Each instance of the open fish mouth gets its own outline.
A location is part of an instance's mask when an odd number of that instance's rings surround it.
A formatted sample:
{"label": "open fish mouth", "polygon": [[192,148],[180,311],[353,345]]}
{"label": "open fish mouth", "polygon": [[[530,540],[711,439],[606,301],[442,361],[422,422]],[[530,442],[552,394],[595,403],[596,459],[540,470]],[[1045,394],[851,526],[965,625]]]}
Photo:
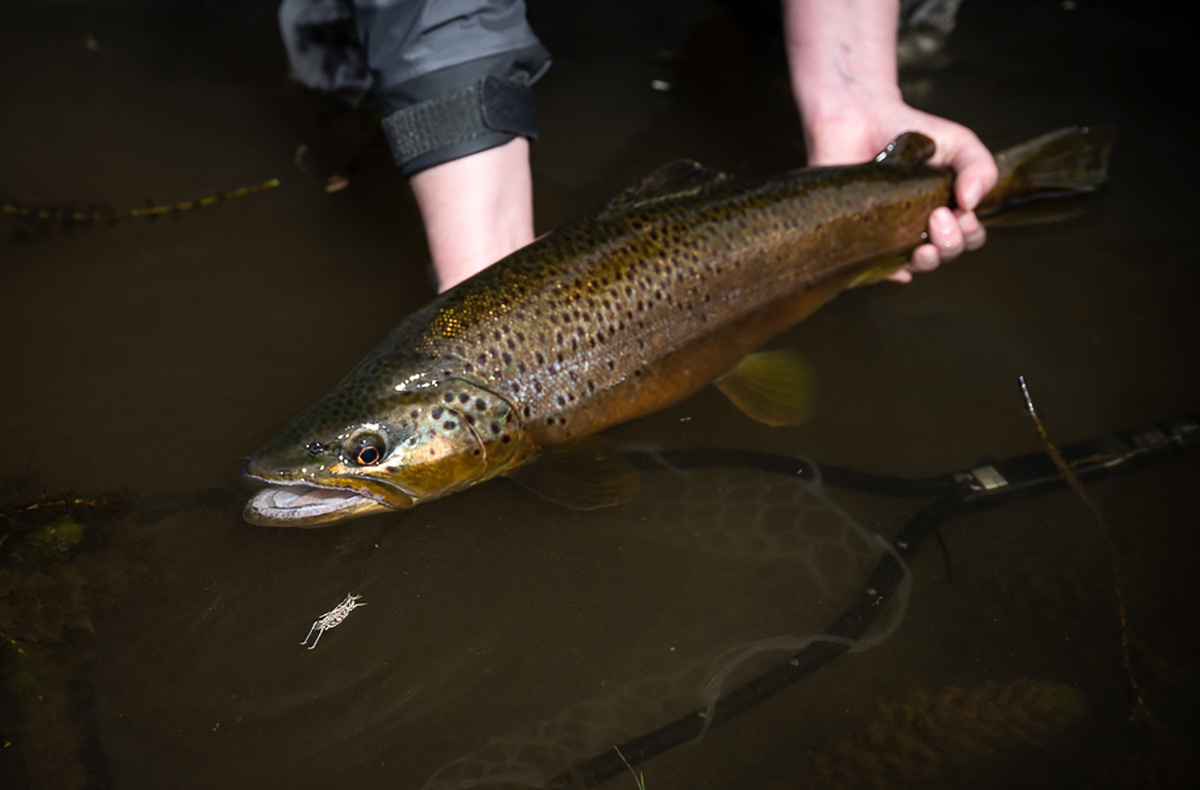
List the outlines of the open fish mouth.
{"label": "open fish mouth", "polygon": [[244,510],[244,518],[252,524],[270,526],[313,527],[392,508],[383,502],[354,490],[343,488],[326,488],[303,484],[272,484],[252,496]]}

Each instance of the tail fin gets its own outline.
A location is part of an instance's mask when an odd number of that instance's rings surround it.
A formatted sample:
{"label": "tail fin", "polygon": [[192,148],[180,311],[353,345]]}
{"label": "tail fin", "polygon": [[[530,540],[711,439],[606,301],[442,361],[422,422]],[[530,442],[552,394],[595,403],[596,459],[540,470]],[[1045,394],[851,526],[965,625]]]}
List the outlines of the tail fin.
{"label": "tail fin", "polygon": [[[999,179],[996,187],[986,195],[976,209],[976,213],[990,224],[1024,224],[1054,221],[1079,214],[1083,209],[1079,199],[1096,191],[1106,180],[1108,159],[1115,133],[1115,126],[1107,125],[1091,127],[1073,127],[1055,131],[997,153],[995,157],[999,170]],[[1066,199],[1043,204],[1045,198]]]}

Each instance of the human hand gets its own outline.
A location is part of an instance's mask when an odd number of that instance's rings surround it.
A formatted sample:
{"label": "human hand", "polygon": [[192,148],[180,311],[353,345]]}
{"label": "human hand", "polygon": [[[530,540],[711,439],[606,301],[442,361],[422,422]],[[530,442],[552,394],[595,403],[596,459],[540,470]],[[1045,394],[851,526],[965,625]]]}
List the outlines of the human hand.
{"label": "human hand", "polygon": [[993,156],[973,132],[960,124],[917,110],[898,100],[867,105],[848,113],[805,122],[805,134],[810,166],[858,163],[871,160],[891,141],[904,132],[917,131],[929,137],[936,143],[936,152],[928,164],[953,168],[956,174],[954,189],[957,208],[938,207],[929,218],[928,243],[916,247],[908,266],[888,278],[900,282],[910,282],[913,272],[933,271],[941,262],[952,260],[964,251],[978,249],[986,241],[986,232],[973,211],[983,196],[995,186],[999,174]]}

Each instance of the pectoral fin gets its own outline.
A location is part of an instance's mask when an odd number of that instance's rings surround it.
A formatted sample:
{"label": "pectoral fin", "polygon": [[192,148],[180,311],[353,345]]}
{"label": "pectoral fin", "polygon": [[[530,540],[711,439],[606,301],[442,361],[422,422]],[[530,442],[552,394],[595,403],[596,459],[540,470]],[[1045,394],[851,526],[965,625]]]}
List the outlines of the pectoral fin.
{"label": "pectoral fin", "polygon": [[794,351],[780,350],[756,352],[745,357],[731,370],[716,380],[715,384],[734,404],[751,418],[772,426],[798,425],[811,414],[815,400],[815,376],[807,360]]}
{"label": "pectoral fin", "polygon": [[619,505],[632,499],[640,489],[640,478],[635,468],[603,440],[594,436],[589,436],[544,451],[538,459],[507,474],[513,481],[549,500],[576,509],[586,510]]}

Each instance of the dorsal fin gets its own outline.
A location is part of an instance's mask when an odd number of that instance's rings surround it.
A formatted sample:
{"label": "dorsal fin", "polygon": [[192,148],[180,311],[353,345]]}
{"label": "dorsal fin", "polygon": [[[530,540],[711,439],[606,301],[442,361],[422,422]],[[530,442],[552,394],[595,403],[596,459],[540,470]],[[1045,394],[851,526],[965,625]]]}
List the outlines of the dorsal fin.
{"label": "dorsal fin", "polygon": [[936,146],[932,139],[918,132],[905,132],[888,144],[882,152],[875,157],[876,162],[886,164],[920,164],[932,157],[936,150]]}
{"label": "dorsal fin", "polygon": [[727,180],[730,177],[726,173],[706,167],[694,160],[682,159],[660,166],[620,192],[606,204],[602,213],[615,213],[640,202],[694,193],[707,186]]}

